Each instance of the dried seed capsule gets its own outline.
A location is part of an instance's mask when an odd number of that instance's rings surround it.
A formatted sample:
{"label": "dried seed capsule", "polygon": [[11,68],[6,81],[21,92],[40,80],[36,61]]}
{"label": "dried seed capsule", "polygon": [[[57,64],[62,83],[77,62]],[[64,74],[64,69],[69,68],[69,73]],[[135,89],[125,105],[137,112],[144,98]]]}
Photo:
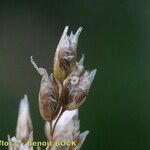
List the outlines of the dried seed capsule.
{"label": "dried seed capsule", "polygon": [[42,117],[45,121],[50,121],[54,120],[59,112],[60,108],[60,105],[58,101],[59,93],[59,89],[57,84],[54,78],[53,74],[52,74],[49,76],[46,70],[47,69],[42,68],[38,68],[36,63],[34,62],[32,56],[31,58],[31,62],[42,77],[41,82],[39,93],[39,107],[40,113]]}
{"label": "dried seed capsule", "polygon": [[54,69],[54,75],[58,80],[62,82],[72,71],[74,68],[76,64],[77,54],[76,52],[78,40],[80,34],[82,30],[81,26],[74,35],[71,31],[71,34],[69,35],[67,35],[68,30],[68,26],[66,26],[64,30],[61,38],[57,47],[54,60],[54,66],[53,71]]}

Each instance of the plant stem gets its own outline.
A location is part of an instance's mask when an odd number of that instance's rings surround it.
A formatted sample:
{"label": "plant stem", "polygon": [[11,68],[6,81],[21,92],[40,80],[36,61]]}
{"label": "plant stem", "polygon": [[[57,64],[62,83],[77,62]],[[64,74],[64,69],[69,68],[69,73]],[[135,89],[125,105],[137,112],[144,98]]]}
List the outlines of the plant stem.
{"label": "plant stem", "polygon": [[53,132],[52,125],[52,121],[49,121],[50,127],[50,135],[53,141]]}
{"label": "plant stem", "polygon": [[56,118],[56,122],[54,124],[52,131],[52,139],[55,131],[56,125],[58,121],[62,115],[64,111],[64,109],[62,108],[57,119]]}

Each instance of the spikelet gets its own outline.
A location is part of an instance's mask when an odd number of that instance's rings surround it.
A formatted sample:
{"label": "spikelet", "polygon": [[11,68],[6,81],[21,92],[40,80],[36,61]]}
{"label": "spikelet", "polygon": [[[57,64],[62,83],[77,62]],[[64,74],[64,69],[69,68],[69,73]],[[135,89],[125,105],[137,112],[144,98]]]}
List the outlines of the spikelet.
{"label": "spikelet", "polygon": [[61,101],[62,104],[66,111],[67,110],[72,110],[77,108],[80,107],[85,100],[90,88],[96,73],[96,69],[95,69],[91,71],[85,71],[84,73],[83,69],[84,67],[80,65],[81,62],[77,63],[79,64],[73,72],[64,80],[63,85],[63,90],[62,94]]}
{"label": "spikelet", "polygon": [[[90,131],[86,131],[80,134],[79,127],[80,129],[80,121],[78,119],[78,109],[76,109],[72,111],[65,111],[57,123],[55,132],[53,136],[54,139],[53,144],[51,147],[51,149],[55,150],[59,149],[68,150],[79,150],[83,143],[85,139],[89,132]],[[46,136],[50,141],[51,139],[50,135],[49,137],[50,129],[49,122],[46,122],[45,125],[45,132]],[[68,146],[67,144],[63,146],[61,145],[56,145],[57,141],[66,141],[68,142]],[[54,126],[54,124],[56,120],[54,120],[53,124]],[[48,150],[48,147],[47,148]]]}
{"label": "spikelet", "polygon": [[28,141],[32,141],[33,139],[33,131],[32,122],[30,116],[28,100],[27,96],[26,94],[22,100],[21,98],[19,109],[17,125],[16,130],[16,136],[12,137],[11,139],[9,135],[8,134],[8,139],[9,143],[12,143],[10,144],[9,145],[9,150],[33,150],[33,147],[27,144]]}
{"label": "spikelet", "polygon": [[35,62],[34,63],[33,57],[31,57],[31,61],[34,67],[42,77],[41,82],[39,93],[39,107],[40,113],[42,117],[45,121],[52,121],[56,117],[59,112],[60,108],[60,104],[58,103],[59,91],[58,86],[55,79],[54,78],[53,74],[52,74],[49,76],[46,69],[42,68],[39,68]]}
{"label": "spikelet", "polygon": [[82,30],[82,27],[79,28],[75,34],[74,35],[72,31],[70,35],[67,35],[68,29],[70,27],[66,26],[64,30],[58,45],[56,51],[54,59],[54,74],[57,79],[62,82],[63,82],[64,79],[71,73],[74,68],[76,64],[77,56],[77,51],[76,53],[78,40],[80,34]]}

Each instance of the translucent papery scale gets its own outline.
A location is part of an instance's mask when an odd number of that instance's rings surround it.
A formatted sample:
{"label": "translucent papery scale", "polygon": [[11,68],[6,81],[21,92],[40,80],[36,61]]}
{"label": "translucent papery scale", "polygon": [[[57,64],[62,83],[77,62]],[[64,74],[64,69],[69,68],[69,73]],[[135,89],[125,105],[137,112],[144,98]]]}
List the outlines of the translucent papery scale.
{"label": "translucent papery scale", "polygon": [[70,35],[67,35],[67,33],[69,28],[70,27],[66,26],[62,34],[61,38],[57,47],[56,52],[60,50],[61,49],[66,48],[64,49],[73,48],[71,49],[76,50],[79,36],[82,30],[82,27],[79,27],[75,34],[73,34],[72,30]]}
{"label": "translucent papery scale", "polygon": [[91,71],[85,71],[85,73],[81,76],[80,80],[79,87],[81,90],[87,90],[88,91],[89,90],[95,76],[97,70],[95,69]]}

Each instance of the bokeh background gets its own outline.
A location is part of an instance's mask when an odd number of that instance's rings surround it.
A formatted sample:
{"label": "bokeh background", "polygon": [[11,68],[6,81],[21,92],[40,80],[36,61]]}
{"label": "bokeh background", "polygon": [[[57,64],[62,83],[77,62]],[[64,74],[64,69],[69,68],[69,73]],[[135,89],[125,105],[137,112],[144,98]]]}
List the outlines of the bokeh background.
{"label": "bokeh background", "polygon": [[[62,32],[65,26],[69,25],[71,30],[76,31],[79,26],[85,27],[79,39],[78,53],[80,58],[83,52],[86,57],[85,64],[87,69],[98,68],[97,74],[86,101],[80,110],[81,127],[81,131],[88,129],[90,132],[82,148],[84,150],[150,150],[150,2],[147,0],[139,1],[141,0],[68,0],[64,1],[54,0],[29,0],[23,1],[6,1],[0,2],[0,139],[6,139],[8,134],[15,135],[15,131],[19,102],[25,93],[28,94],[32,119],[34,127],[34,134],[35,140],[45,140],[43,129],[44,127],[44,122],[40,116],[38,108],[38,100],[37,100],[40,81],[40,77],[30,63],[30,56],[33,55],[39,66],[43,66],[51,72],[52,68],[54,53]],[[0,147],[1,150],[5,147]]]}

